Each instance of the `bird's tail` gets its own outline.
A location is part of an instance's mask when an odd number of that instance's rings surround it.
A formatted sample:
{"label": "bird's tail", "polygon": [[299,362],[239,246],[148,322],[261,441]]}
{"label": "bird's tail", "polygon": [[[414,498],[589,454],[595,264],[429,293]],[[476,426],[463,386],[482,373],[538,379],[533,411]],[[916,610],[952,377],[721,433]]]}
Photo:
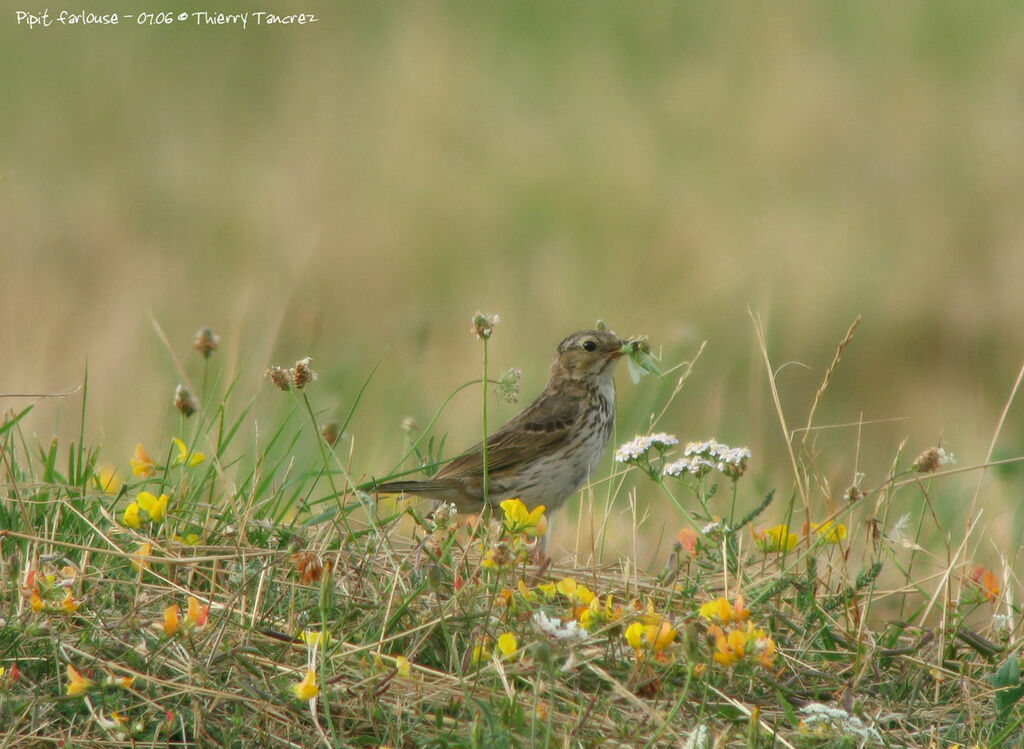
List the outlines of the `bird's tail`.
{"label": "bird's tail", "polygon": [[459,489],[455,481],[436,480],[413,480],[388,482],[376,485],[373,489],[373,493],[380,494],[391,493],[396,494],[400,493],[417,495],[432,498],[438,498],[451,493]]}

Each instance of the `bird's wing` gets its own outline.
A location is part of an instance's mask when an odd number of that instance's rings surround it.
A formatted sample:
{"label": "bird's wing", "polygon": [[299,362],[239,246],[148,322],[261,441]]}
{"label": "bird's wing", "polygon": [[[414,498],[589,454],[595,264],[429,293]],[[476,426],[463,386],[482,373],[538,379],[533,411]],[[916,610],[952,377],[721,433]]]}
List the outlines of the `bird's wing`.
{"label": "bird's wing", "polygon": [[[549,452],[565,440],[579,417],[582,403],[579,399],[544,393],[526,409],[487,439],[487,458],[489,474],[496,474],[523,461]],[[481,443],[479,443],[440,469],[437,474],[437,479],[463,479],[482,478],[483,469]]]}

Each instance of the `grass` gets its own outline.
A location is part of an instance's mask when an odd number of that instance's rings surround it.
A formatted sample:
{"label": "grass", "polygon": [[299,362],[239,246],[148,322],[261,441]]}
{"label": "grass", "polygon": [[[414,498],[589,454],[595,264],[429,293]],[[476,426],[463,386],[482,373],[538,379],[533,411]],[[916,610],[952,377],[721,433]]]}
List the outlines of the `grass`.
{"label": "grass", "polygon": [[[544,521],[511,503],[478,522],[441,512],[428,519],[417,502],[371,499],[366,471],[351,460],[350,439],[323,438],[316,381],[280,394],[268,386],[256,399],[291,398],[291,409],[275,426],[241,442],[257,402],[235,403],[236,381],[222,381],[214,356],[203,360],[197,410],[177,417],[177,441],[136,452],[133,475],[111,476],[101,447],[87,445],[88,376],[83,384],[77,441],[31,444],[32,406],[7,414],[0,428],[0,596],[3,620],[0,629],[0,745],[151,746],[686,746],[1015,746],[1021,742],[1020,614],[1013,554],[995,572],[972,562],[978,504],[963,528],[945,528],[932,508],[944,482],[967,472],[981,482],[987,466],[949,467],[945,449],[893,456],[890,473],[874,487],[853,485],[833,507],[822,507],[814,490],[827,482],[812,415],[855,330],[854,324],[839,345],[802,431],[790,432],[779,406],[794,485],[762,494],[751,487],[756,460],[713,442],[683,449],[664,433],[622,446],[607,475],[584,492],[598,540],[629,506],[636,539],[644,512],[633,489],[651,480],[679,511],[663,522],[674,547],[665,567],[647,571],[637,554],[605,559],[581,556],[536,565],[535,538]],[[444,445],[432,432],[437,415],[424,429],[409,431],[409,447],[391,475],[435,464]],[[667,368],[678,381],[667,398],[675,398],[699,360]],[[346,431],[355,412],[374,405],[360,394],[336,434]],[[758,327],[772,392],[776,372]],[[303,363],[277,374],[294,383]],[[924,508],[917,522],[904,517],[912,504]]]}

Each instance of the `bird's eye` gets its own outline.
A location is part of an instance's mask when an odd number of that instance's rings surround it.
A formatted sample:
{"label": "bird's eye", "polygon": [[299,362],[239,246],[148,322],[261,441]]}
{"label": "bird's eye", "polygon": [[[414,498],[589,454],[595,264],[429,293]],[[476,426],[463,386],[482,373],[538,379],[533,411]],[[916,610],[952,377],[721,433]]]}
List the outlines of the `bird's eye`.
{"label": "bird's eye", "polygon": [[586,339],[582,344],[583,349],[588,352],[592,352],[596,350],[597,346],[596,342],[592,339]]}

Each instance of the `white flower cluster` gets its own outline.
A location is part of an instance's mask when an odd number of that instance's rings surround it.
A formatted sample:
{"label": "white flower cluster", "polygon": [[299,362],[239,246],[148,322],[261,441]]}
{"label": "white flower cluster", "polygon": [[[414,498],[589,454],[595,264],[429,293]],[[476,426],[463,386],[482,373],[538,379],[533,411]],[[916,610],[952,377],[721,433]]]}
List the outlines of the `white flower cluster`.
{"label": "white flower cluster", "polygon": [[992,626],[995,632],[1000,638],[1005,639],[1009,637],[1014,627],[1013,617],[1009,615],[995,614],[992,617]]}
{"label": "white flower cluster", "polygon": [[672,435],[665,433],[655,433],[647,435],[638,435],[632,440],[620,446],[615,453],[615,461],[621,463],[633,462],[645,457],[652,448],[656,447],[663,451],[668,448],[678,444],[678,439]]}
{"label": "white flower cluster", "polygon": [[675,477],[688,473],[700,478],[714,469],[734,479],[738,478],[745,472],[747,462],[752,456],[750,449],[745,447],[731,447],[713,439],[702,442],[689,442],[683,452],[684,457],[665,466],[662,473]]}
{"label": "white flower cluster", "polygon": [[587,639],[589,635],[587,631],[581,627],[575,619],[564,623],[559,618],[548,616],[544,611],[536,611],[532,617],[533,624],[541,633],[554,640],[562,642],[581,642]]}
{"label": "white flower cluster", "polygon": [[858,717],[840,708],[830,706],[819,703],[811,703],[800,709],[803,727],[812,733],[833,733],[842,736],[852,737],[864,742],[883,743],[881,736],[875,728],[866,724]]}
{"label": "white flower cluster", "polygon": [[451,521],[458,513],[455,503],[441,503],[435,508],[431,514],[431,518],[434,530],[441,530],[447,528]]}

